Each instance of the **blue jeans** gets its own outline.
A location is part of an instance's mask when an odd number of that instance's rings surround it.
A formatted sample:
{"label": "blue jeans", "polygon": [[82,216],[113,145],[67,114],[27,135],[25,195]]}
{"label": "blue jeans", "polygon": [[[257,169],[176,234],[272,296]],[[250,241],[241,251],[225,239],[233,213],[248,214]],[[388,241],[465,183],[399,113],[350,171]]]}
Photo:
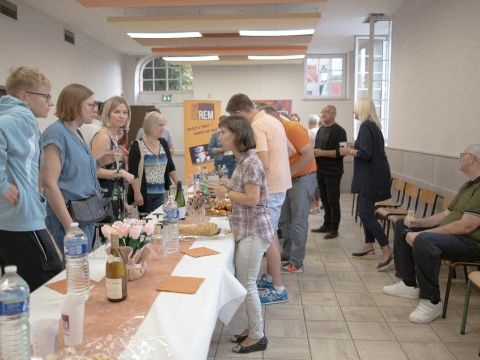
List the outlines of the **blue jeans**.
{"label": "blue jeans", "polygon": [[[58,219],[48,204],[47,203],[46,210],[47,213],[46,217],[45,222],[47,229],[50,233],[54,239],[57,245],[62,253],[64,260],[64,240],[65,232],[63,226]],[[87,225],[78,227],[87,235],[89,251],[91,250],[91,246],[93,241],[93,237],[95,229],[93,224]]]}
{"label": "blue jeans", "polygon": [[283,250],[283,254],[290,258],[290,263],[297,266],[303,266],[303,261],[305,257],[305,248],[307,240],[308,230],[308,221],[310,205],[310,200],[315,192],[317,186],[315,173],[311,173],[292,180],[292,188],[287,190],[285,202],[282,207],[280,221],[280,229],[284,239]]}
{"label": "blue jeans", "polygon": [[408,229],[404,224],[404,220],[398,220],[395,224],[394,262],[395,261],[396,276],[401,279],[410,282],[417,282],[420,290],[420,298],[429,300],[433,302],[440,300],[439,275],[441,260],[464,261],[480,261],[480,247],[478,242],[468,237],[428,232],[420,233],[416,238],[412,248],[405,240]]}
{"label": "blue jeans", "polygon": [[279,221],[281,212],[281,209],[286,197],[286,192],[280,192],[278,193],[268,193],[268,212],[274,232],[276,232],[278,228]]}

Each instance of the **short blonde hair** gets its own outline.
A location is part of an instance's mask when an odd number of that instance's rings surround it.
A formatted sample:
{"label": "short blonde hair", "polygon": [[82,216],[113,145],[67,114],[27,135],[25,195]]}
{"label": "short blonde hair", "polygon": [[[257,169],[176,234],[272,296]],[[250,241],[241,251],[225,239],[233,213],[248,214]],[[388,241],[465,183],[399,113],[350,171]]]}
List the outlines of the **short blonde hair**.
{"label": "short blonde hair", "polygon": [[50,80],[42,73],[36,68],[26,66],[22,66],[13,71],[7,78],[5,87],[7,94],[13,96],[17,96],[19,92],[23,90],[28,91],[38,91],[41,86],[44,86],[50,88],[51,86]]}
{"label": "short blonde hair", "polygon": [[101,120],[104,126],[108,128],[112,126],[110,116],[112,111],[113,112],[120,104],[124,104],[127,108],[128,112],[128,116],[127,121],[124,129],[128,132],[131,119],[131,113],[130,106],[124,98],[120,96],[112,96],[104,102],[102,111],[101,116]]}
{"label": "short blonde hair", "polygon": [[361,122],[368,120],[372,121],[376,124],[379,129],[381,129],[381,124],[378,118],[377,112],[376,111],[375,106],[372,100],[368,98],[361,98],[355,103],[354,107],[354,111],[357,115],[357,119]]}
{"label": "short blonde hair", "polygon": [[144,133],[147,135],[151,135],[151,133],[152,129],[156,122],[164,121],[166,124],[167,120],[164,114],[160,113],[157,111],[152,111],[147,113],[144,119],[143,125]]}
{"label": "short blonde hair", "polygon": [[81,112],[81,106],[84,101],[94,94],[89,88],[88,88],[80,84],[71,84],[63,88],[58,98],[56,107],[56,111],[55,115],[66,122],[70,122],[75,120],[75,118],[79,116]]}

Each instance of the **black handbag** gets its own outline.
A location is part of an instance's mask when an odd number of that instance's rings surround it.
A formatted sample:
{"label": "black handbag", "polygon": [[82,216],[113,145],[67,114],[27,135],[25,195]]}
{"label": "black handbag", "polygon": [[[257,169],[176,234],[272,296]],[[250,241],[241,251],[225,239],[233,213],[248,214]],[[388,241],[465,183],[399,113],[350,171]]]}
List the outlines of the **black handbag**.
{"label": "black handbag", "polygon": [[95,195],[91,197],[83,200],[68,201],[67,207],[71,216],[74,221],[79,223],[80,226],[101,222],[109,218],[111,219],[113,216],[112,206],[110,198],[100,198]]}

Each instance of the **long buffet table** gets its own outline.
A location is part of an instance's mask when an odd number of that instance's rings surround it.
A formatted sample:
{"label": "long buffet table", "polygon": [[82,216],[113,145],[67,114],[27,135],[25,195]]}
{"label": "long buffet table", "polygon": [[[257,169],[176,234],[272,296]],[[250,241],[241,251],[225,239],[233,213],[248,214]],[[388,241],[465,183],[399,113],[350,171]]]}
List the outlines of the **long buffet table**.
{"label": "long buffet table", "polygon": [[[206,359],[217,318],[227,325],[245,297],[246,291],[234,276],[233,257],[235,244],[231,233],[208,238],[201,238],[194,241],[192,248],[205,246],[218,251],[218,255],[195,258],[185,255],[181,258],[171,275],[201,277],[206,278],[197,292],[192,295],[164,292],[158,293],[146,314],[124,319],[125,324],[140,323],[126,339],[117,339],[111,338],[95,339],[95,343],[89,344],[89,350],[97,349],[99,353],[110,353],[109,348],[111,342],[123,342],[123,352],[113,355],[121,359],[186,359]],[[30,322],[40,319],[51,318],[60,319],[60,305],[65,296],[44,285],[31,294]],[[90,272],[92,280],[101,281],[105,274],[106,255],[103,247],[90,254]],[[224,229],[229,227],[227,218],[212,218],[211,220]],[[54,282],[65,278],[65,271],[49,281]],[[127,297],[126,303],[135,301]],[[125,333],[128,333],[128,326],[125,326]],[[105,304],[109,303],[105,296]],[[123,313],[117,313],[121,317]]]}

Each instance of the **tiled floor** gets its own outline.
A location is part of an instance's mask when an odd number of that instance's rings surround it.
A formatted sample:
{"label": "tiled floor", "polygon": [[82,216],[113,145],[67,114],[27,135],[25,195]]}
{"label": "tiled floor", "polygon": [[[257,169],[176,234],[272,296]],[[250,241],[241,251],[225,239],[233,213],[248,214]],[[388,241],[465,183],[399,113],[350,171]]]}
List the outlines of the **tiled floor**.
{"label": "tiled floor", "polygon": [[[454,281],[446,319],[438,319],[430,324],[422,325],[410,323],[407,315],[416,307],[417,301],[393,297],[382,294],[382,286],[397,281],[393,272],[383,273],[376,271],[376,261],[353,259],[350,254],[352,250],[359,249],[363,241],[363,231],[350,215],[351,195],[342,195],[342,219],[339,238],[325,241],[320,234],[309,233],[304,274],[283,274],[284,282],[289,292],[289,303],[264,306],[265,332],[269,341],[268,349],[264,352],[258,352],[245,355],[234,354],[231,350],[233,345],[229,340],[230,335],[239,333],[246,327],[246,318],[243,306],[228,326],[218,323],[211,342],[209,360],[238,359],[333,360],[356,359],[367,360],[406,359],[417,360],[477,359],[480,346],[480,293],[476,290],[472,295],[466,335],[459,334],[465,289],[465,283],[462,277]],[[310,215],[309,223],[315,228],[321,224],[323,214]],[[443,265],[441,276],[442,295],[445,289],[446,272]],[[381,253],[376,247],[377,255]]]}

